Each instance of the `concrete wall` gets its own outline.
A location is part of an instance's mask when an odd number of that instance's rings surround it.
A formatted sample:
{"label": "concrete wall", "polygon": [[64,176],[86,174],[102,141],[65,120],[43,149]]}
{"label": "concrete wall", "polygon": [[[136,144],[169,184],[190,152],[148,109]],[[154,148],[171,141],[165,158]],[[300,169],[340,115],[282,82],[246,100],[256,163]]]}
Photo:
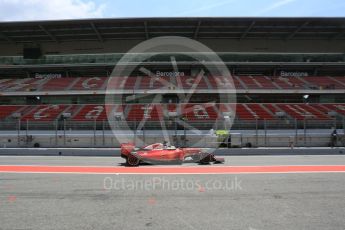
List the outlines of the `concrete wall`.
{"label": "concrete wall", "polygon": [[[116,148],[47,148],[5,148],[1,149],[0,147],[0,155],[29,156],[120,156],[120,149]],[[214,150],[216,155],[231,156],[237,155],[238,156],[245,155],[243,156],[252,155],[326,155],[345,154],[345,148],[293,148],[295,149],[287,148],[241,148],[229,149],[222,148]]]}
{"label": "concrete wall", "polygon": [[[115,148],[120,146],[119,140],[113,135],[109,133],[104,134],[101,132],[86,131],[82,133],[54,133],[54,131],[32,131],[27,134],[24,132],[19,133],[14,132],[8,133],[0,133],[0,146],[3,148],[26,147],[34,147],[35,143],[38,143],[40,147],[48,148],[53,147],[70,147],[74,148],[87,147],[98,147]],[[244,147],[250,145],[253,147],[289,147],[291,143],[297,147],[329,147],[331,130],[309,130],[308,133],[304,133],[303,130],[297,130],[297,136],[295,130],[269,130],[266,134],[261,131],[257,134],[252,130],[240,131],[232,132],[231,137],[231,145],[234,147]],[[218,137],[205,133],[201,135],[197,135],[189,133],[187,136],[187,146],[202,147],[209,148],[218,146],[220,141]],[[162,134],[154,131],[151,133],[146,133],[144,139],[142,134],[136,135],[139,140],[143,140],[148,143],[164,142],[164,138]],[[174,143],[172,138],[173,134],[169,133],[171,143],[178,146],[185,146],[182,133],[178,133],[178,143]],[[343,130],[338,130],[338,146],[344,146],[345,140]],[[126,137],[128,142],[134,142],[134,136],[131,134],[121,134]]]}

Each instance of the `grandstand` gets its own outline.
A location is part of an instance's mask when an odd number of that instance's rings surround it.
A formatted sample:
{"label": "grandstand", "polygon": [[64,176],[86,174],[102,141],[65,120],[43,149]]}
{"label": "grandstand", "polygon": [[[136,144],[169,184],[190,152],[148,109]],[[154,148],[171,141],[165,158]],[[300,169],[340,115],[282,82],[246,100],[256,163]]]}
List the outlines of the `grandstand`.
{"label": "grandstand", "polygon": [[[14,22],[0,22],[0,145],[9,147],[41,145],[46,147],[57,146],[115,146],[119,144],[110,137],[111,122],[115,122],[124,129],[114,130],[118,132],[139,128],[156,140],[163,120],[172,136],[178,136],[187,146],[193,139],[186,130],[191,127],[200,130],[203,135],[211,129],[227,130],[231,127],[231,138],[222,141],[228,146],[287,146],[293,135],[296,146],[327,146],[332,129],[339,129],[339,146],[343,144],[345,124],[345,49],[344,18],[140,18],[136,19],[108,19]],[[129,49],[143,41],[160,36],[181,36],[193,39],[205,44],[216,52],[231,73],[231,78],[206,72],[200,79],[196,76],[205,64],[218,64],[205,62],[196,62],[186,54],[174,53],[181,75],[167,76],[175,71],[170,61],[171,54],[159,53],[139,63],[134,61],[128,65],[137,65],[129,76],[115,76],[111,73],[115,65],[123,65],[119,61]],[[168,75],[152,77],[140,72],[142,66],[154,73],[161,71]],[[109,105],[104,101],[110,81],[114,100]],[[237,105],[226,98],[236,90]],[[193,91],[188,101],[181,100],[181,94]],[[148,53],[132,53],[133,58],[145,57]],[[108,118],[106,111],[110,108],[111,113]],[[196,53],[201,57],[208,53]],[[83,135],[89,139],[81,140]],[[216,137],[212,142],[220,140]]]}
{"label": "grandstand", "polygon": [[[246,104],[236,104],[236,118],[240,120],[277,120],[281,119],[278,112],[285,113],[285,119],[290,119],[303,120],[308,118],[318,120],[334,120],[335,116],[331,112],[336,112],[341,116],[345,115],[345,104],[322,104],[318,103],[308,104],[280,103],[246,103]],[[64,113],[71,113],[71,119],[78,121],[93,120],[102,121],[107,119],[104,105],[91,104],[81,105],[60,104],[58,105],[0,105],[1,110],[0,117],[3,120],[11,120],[14,114],[21,113],[21,121],[53,121],[57,119]],[[149,108],[146,104],[132,104],[124,105],[124,111],[129,111],[123,115],[128,121],[141,121],[144,116],[144,112],[152,121],[159,121],[159,114],[163,115],[168,113],[168,111],[173,112],[180,110],[190,120],[211,120],[222,119],[226,113],[231,112],[231,109],[223,109],[234,104],[215,104],[211,106],[200,103],[191,103],[189,104],[177,104],[174,109],[165,107],[160,104],[150,104]],[[202,110],[202,115],[194,114],[194,110]],[[184,112],[185,110],[190,112]]]}

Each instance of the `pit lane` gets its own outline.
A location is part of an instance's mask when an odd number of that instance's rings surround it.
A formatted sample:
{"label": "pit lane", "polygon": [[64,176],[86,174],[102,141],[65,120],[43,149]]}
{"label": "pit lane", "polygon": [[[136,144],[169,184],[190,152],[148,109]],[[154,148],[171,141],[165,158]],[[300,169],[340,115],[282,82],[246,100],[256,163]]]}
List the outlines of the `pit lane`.
{"label": "pit lane", "polygon": [[[194,174],[118,174],[33,173],[0,173],[0,209],[1,229],[178,229],[324,229],[342,229],[345,225],[345,174],[341,172],[328,173],[315,171],[306,173],[298,173]],[[215,168],[219,167],[262,166],[334,166],[345,165],[345,155],[320,155],[316,156],[303,155],[299,156],[226,156],[226,164],[205,166]],[[0,156],[0,165],[15,166],[31,165],[36,166],[79,166],[83,168],[98,167],[122,167],[123,159],[112,157],[36,156]],[[205,167],[189,163],[174,168],[201,168]],[[145,165],[138,168],[168,168],[173,166],[151,166]],[[158,183],[154,187],[147,182]]]}

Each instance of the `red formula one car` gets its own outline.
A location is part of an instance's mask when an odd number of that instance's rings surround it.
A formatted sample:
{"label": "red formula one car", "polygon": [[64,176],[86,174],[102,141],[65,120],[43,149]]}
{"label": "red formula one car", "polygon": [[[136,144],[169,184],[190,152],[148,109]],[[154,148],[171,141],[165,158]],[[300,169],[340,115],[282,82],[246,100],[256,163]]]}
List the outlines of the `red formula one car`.
{"label": "red formula one car", "polygon": [[186,159],[190,158],[189,162],[193,162],[203,164],[207,164],[211,162],[218,163],[224,163],[224,158],[217,158],[212,154],[202,149],[198,148],[177,148],[173,146],[167,146],[161,143],[157,143],[146,146],[142,148],[136,148],[134,144],[130,143],[121,144],[121,157],[126,159],[127,166],[137,166],[141,163],[158,164],[180,164],[187,160]]}

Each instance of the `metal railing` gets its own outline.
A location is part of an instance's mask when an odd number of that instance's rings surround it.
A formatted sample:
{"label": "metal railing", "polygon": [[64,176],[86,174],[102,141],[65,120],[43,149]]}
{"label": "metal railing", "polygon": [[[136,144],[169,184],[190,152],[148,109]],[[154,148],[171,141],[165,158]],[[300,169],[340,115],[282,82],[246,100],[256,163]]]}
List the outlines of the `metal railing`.
{"label": "metal railing", "polygon": [[[201,130],[208,130],[212,129],[217,130],[273,130],[296,129],[344,129],[345,125],[345,119],[344,119],[322,120],[313,120],[309,119],[301,120],[291,120],[287,119],[281,120],[236,120],[232,123],[230,123],[226,120],[204,121],[180,121],[176,122],[173,120],[164,120],[164,129],[171,130],[181,130],[191,128]],[[141,129],[152,130],[162,130],[162,123],[159,121],[146,121],[142,125],[140,121],[129,121],[117,120],[109,121],[105,120],[101,121],[97,120],[90,121],[60,120],[49,121],[17,120],[4,120],[0,122],[0,131],[7,130],[86,130],[110,130],[112,126],[117,127],[121,130],[136,130],[140,125]]]}
{"label": "metal railing", "polygon": [[[189,121],[185,121],[185,125],[174,121],[165,121],[164,130],[160,121],[146,121],[144,125],[134,121],[120,121],[116,120],[110,121],[74,121],[70,120],[42,121],[33,121],[29,120],[25,121],[18,120],[6,121],[0,121],[0,141],[1,147],[34,147],[38,142],[40,146],[51,147],[115,147],[119,146],[119,142],[114,138],[114,134],[125,135],[135,138],[137,137],[150,142],[163,140],[163,131],[167,134],[171,140],[175,140],[184,146],[197,142],[201,138],[206,136],[211,137],[205,146],[209,146],[211,142],[216,142],[228,147],[264,147],[283,146],[287,147],[290,145],[303,147],[318,146],[327,146],[331,144],[331,134],[335,128],[338,130],[338,135],[337,146],[345,146],[345,120],[309,120],[250,120],[249,121],[237,120],[232,124],[225,120],[217,120],[213,122],[207,121],[203,122]],[[220,131],[227,133],[223,137]]]}

